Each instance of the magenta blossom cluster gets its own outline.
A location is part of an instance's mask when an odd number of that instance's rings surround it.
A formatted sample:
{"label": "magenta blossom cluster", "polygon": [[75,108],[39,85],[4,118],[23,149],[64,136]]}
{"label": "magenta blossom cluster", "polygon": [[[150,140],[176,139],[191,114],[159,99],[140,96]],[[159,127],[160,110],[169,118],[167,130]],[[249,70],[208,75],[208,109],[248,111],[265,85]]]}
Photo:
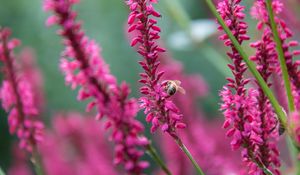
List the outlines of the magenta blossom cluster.
{"label": "magenta blossom cluster", "polygon": [[64,0],[45,0],[45,10],[53,11],[55,15],[51,16],[47,21],[47,25],[58,24],[63,28],[57,33],[62,36],[65,47],[61,60],[61,69],[65,75],[65,80],[67,84],[71,85],[72,89],[79,87],[78,100],[82,100],[91,99],[86,110],[90,111],[94,108],[98,109],[96,118],[101,119],[106,115],[105,128],[112,128],[112,134],[111,138],[115,144],[115,164],[123,164],[126,170],[130,174],[142,174],[143,169],[147,167],[149,163],[139,160],[144,152],[138,148],[149,144],[146,138],[142,136],[144,130],[143,126],[139,121],[135,119],[138,109],[137,103],[135,99],[128,99],[130,89],[127,84],[123,83],[119,86],[116,81],[115,77],[110,73],[108,65],[104,61],[100,54],[100,50],[97,44],[93,41],[87,38],[81,28],[81,23],[76,21],[76,12],[71,10],[72,6],[80,1]]}
{"label": "magenta blossom cluster", "polygon": [[[259,147],[257,151],[257,155],[259,159],[268,169],[277,174],[280,174],[278,168],[280,167],[279,152],[277,144],[279,138],[278,127],[279,125],[277,117],[273,110],[271,105],[267,97],[263,91],[259,86],[258,82],[256,82],[258,86],[258,91],[259,93],[257,97],[258,104],[257,108],[259,113],[261,133],[260,133],[263,143]],[[256,49],[256,54],[251,59],[257,63],[257,69],[269,87],[273,84],[270,83],[271,74],[276,73],[277,65],[278,65],[277,58],[276,45],[272,38],[272,33],[269,28],[265,28],[263,34],[262,39],[256,42],[250,44],[250,46]]]}
{"label": "magenta blossom cluster", "polygon": [[[180,108],[182,113],[186,117],[182,118],[184,123],[189,123],[188,127],[179,133],[179,136],[195,157],[196,161],[200,163],[204,172],[210,174],[225,174],[237,172],[240,167],[234,163],[238,160],[237,154],[230,152],[230,148],[227,143],[220,130],[216,136],[216,128],[211,126],[207,126],[208,123],[205,122],[205,115],[197,109],[197,100],[200,98],[204,98],[208,93],[208,87],[203,78],[199,75],[194,74],[189,75],[184,72],[184,67],[180,62],[173,59],[169,53],[165,52],[158,54],[158,60],[160,60],[160,65],[157,71],[164,71],[164,78],[170,80],[182,80],[182,88],[183,86],[187,94],[181,95],[176,95],[171,97],[175,104]],[[167,166],[174,175],[187,174],[192,174],[193,170],[192,166],[187,158],[181,152],[180,148],[173,144],[173,139],[162,136],[164,135],[159,135],[159,144],[162,149],[162,154],[166,161]],[[125,33],[130,41],[139,35],[139,31],[127,33],[127,24]],[[208,132],[210,128],[214,132]],[[159,40],[159,44],[161,45],[161,40]],[[164,174],[163,172],[159,172],[159,174]],[[221,123],[217,123],[218,127]],[[218,139],[211,139],[216,138]]]}
{"label": "magenta blossom cluster", "polygon": [[[300,93],[300,72],[298,68],[299,64],[300,65],[299,61],[293,61],[293,57],[294,57],[300,54],[300,50],[295,50],[291,51],[291,48],[299,45],[300,44],[296,41],[292,40],[293,41],[287,41],[293,37],[293,34],[291,30],[287,25],[285,21],[279,16],[283,9],[283,5],[281,1],[279,0],[276,0],[272,1],[272,6],[273,10],[275,13],[275,20],[281,41],[284,54],[286,61],[286,63],[293,88],[293,94],[295,97],[295,104],[298,109],[300,108],[300,103],[299,99]],[[258,26],[257,27],[258,29],[262,29],[263,27],[271,29],[271,25],[269,21],[268,11],[267,10],[265,2],[261,0],[257,0],[254,4],[251,10],[251,13],[253,17],[259,20]],[[280,74],[280,68],[281,67],[277,66],[278,68],[277,70]]]}
{"label": "magenta blossom cluster", "polygon": [[11,134],[16,134],[20,140],[19,147],[28,151],[28,152],[32,152],[36,147],[38,142],[42,141],[43,137],[43,130],[44,126],[43,123],[38,120],[39,112],[37,101],[35,99],[36,95],[32,84],[29,77],[23,74],[22,70],[18,70],[18,65],[16,61],[13,53],[13,49],[21,43],[15,39],[9,40],[10,33],[10,29],[4,28],[0,30],[0,60],[3,64],[2,70],[5,76],[0,90],[0,99],[3,107],[7,113],[9,113],[8,117],[9,129]]}
{"label": "magenta blossom cluster", "polygon": [[140,98],[141,103],[141,107],[145,109],[146,121],[152,123],[151,132],[155,132],[160,126],[163,131],[168,133],[177,140],[177,134],[176,129],[186,128],[186,126],[182,121],[182,115],[174,103],[169,99],[170,95],[166,93],[167,81],[162,81],[161,78],[164,74],[164,71],[158,71],[160,61],[158,58],[158,54],[166,50],[158,46],[157,41],[159,38],[160,29],[157,25],[157,22],[155,18],[162,16],[154,9],[153,4],[158,2],[155,0],[129,0],[127,3],[131,11],[128,18],[128,23],[129,25],[128,32],[132,32],[134,31],[138,33],[131,43],[131,47],[138,45],[138,52],[144,59],[139,62],[145,72],[140,74],[141,78],[139,82],[143,84],[140,91],[144,96]]}
{"label": "magenta blossom cluster", "polygon": [[[243,160],[247,165],[248,169],[248,174],[255,174],[260,173],[263,165],[257,152],[257,150],[264,142],[261,136],[262,131],[261,126],[261,120],[259,117],[260,113],[257,109],[258,100],[257,97],[260,94],[255,90],[250,88],[247,91],[246,86],[250,80],[245,78],[245,71],[247,70],[246,66],[241,57],[226,34],[224,34],[219,38],[224,41],[225,45],[230,47],[231,51],[226,53],[232,60],[233,64],[228,65],[234,76],[234,78],[227,78],[229,83],[224,87],[220,94],[223,102],[220,109],[224,112],[225,120],[223,127],[226,128],[232,127],[225,133],[229,137],[233,137],[231,145],[234,150],[238,149],[242,147],[242,154]],[[247,24],[243,21],[245,16],[244,11],[244,6],[240,5],[241,0],[224,0],[218,4],[218,11],[237,40],[241,45],[245,40],[249,40],[249,36],[247,36]],[[218,30],[222,30],[221,25]]]}

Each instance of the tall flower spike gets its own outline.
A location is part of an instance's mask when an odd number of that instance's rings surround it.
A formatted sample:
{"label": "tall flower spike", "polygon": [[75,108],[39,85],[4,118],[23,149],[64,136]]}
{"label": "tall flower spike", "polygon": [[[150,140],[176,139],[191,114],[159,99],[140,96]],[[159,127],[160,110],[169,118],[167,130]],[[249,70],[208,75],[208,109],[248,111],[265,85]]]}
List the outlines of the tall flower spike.
{"label": "tall flower spike", "polygon": [[[280,174],[279,169],[280,165],[279,152],[277,144],[279,138],[278,129],[278,121],[269,101],[267,97],[259,86],[258,82],[256,82],[259,88],[258,89],[259,93],[257,97],[258,103],[258,108],[260,120],[261,136],[263,143],[259,147],[257,151],[258,157],[261,161],[268,169],[277,174]],[[250,58],[257,63],[257,68],[263,78],[267,83],[270,88],[271,84],[269,81],[271,75],[275,72],[276,68],[277,60],[276,43],[272,39],[272,31],[268,28],[264,28],[262,39],[256,42],[250,44],[250,46],[256,49],[256,55]]]}
{"label": "tall flower spike", "polygon": [[3,64],[4,80],[1,87],[0,92],[0,98],[3,107],[5,111],[9,113],[8,119],[10,132],[12,134],[16,134],[20,140],[19,147],[28,151],[28,152],[32,152],[36,147],[38,142],[42,141],[43,135],[43,130],[44,126],[42,122],[38,121],[37,119],[39,112],[37,101],[35,101],[36,94],[33,90],[33,86],[26,76],[22,71],[17,70],[18,65],[17,64],[13,54],[13,49],[21,43],[15,39],[9,40],[10,33],[10,29],[4,28],[0,30],[0,60]]}
{"label": "tall flower spike", "polygon": [[[278,30],[282,45],[286,62],[288,73],[290,77],[293,87],[293,93],[297,109],[300,109],[300,103],[299,99],[300,95],[300,71],[298,68],[300,64],[300,62],[298,61],[293,61],[293,57],[300,55],[300,50],[297,50],[291,51],[291,48],[299,45],[300,44],[296,41],[289,41],[287,40],[293,37],[293,34],[291,30],[291,28],[290,30],[284,20],[279,17],[279,15],[282,11],[283,7],[283,5],[280,0],[273,0],[272,3],[273,10],[275,13],[275,21],[277,24],[277,30]],[[267,10],[265,2],[262,0],[256,0],[255,4],[254,5],[251,10],[251,14],[257,19],[259,20],[259,21],[257,28],[261,30],[264,26],[271,29],[271,25],[269,21],[268,11]],[[279,62],[277,67],[278,67],[277,71],[281,74],[280,69]]]}
{"label": "tall flower spike", "polygon": [[181,122],[182,118],[182,115],[174,103],[169,99],[170,95],[166,93],[167,81],[162,81],[161,78],[165,72],[157,70],[161,62],[158,59],[158,54],[166,50],[158,46],[157,41],[159,38],[160,28],[156,25],[157,21],[153,18],[162,16],[154,9],[153,4],[158,2],[155,0],[129,0],[127,3],[131,11],[128,18],[128,23],[129,25],[128,32],[137,32],[138,36],[133,39],[131,43],[132,48],[138,44],[138,52],[144,59],[139,62],[145,72],[140,74],[141,78],[139,82],[143,84],[140,91],[144,96],[140,98],[141,106],[144,110],[147,122],[152,122],[151,132],[155,132],[160,126],[163,131],[169,133],[174,139],[178,140],[177,128],[185,128],[185,124]]}
{"label": "tall flower spike", "polygon": [[[220,109],[224,112],[225,120],[223,127],[225,128],[232,127],[227,131],[226,136],[233,137],[231,144],[232,148],[236,150],[242,147],[242,154],[243,160],[247,165],[249,174],[254,174],[261,171],[257,168],[263,166],[261,162],[258,158],[255,151],[263,142],[261,138],[260,121],[257,111],[257,101],[256,96],[258,95],[256,90],[251,89],[247,90],[245,87],[249,82],[250,80],[244,78],[244,74],[247,68],[240,55],[226,34],[224,34],[219,38],[224,41],[225,45],[231,48],[231,51],[226,54],[233,60],[233,64],[228,65],[234,76],[234,78],[227,78],[229,83],[224,87],[220,94],[223,102]],[[250,40],[246,33],[247,33],[247,24],[243,21],[245,16],[243,12],[245,7],[240,5],[241,0],[224,0],[218,4],[218,11],[237,40],[241,45],[246,40]],[[222,30],[221,25],[218,30]]]}
{"label": "tall flower spike", "polygon": [[139,147],[147,145],[148,141],[145,137],[141,137],[144,129],[141,123],[135,119],[138,109],[136,100],[127,98],[130,92],[129,86],[124,83],[118,86],[115,78],[110,72],[108,66],[99,54],[100,50],[97,44],[87,38],[81,28],[80,22],[75,21],[77,13],[71,10],[73,5],[79,2],[78,0],[45,0],[44,8],[47,10],[53,11],[55,15],[50,17],[47,21],[48,25],[56,24],[60,25],[62,29],[58,33],[64,38],[63,42],[65,46],[65,50],[62,55],[61,62],[61,69],[65,75],[65,81],[74,89],[79,85],[78,101],[89,99],[93,100],[87,106],[87,112],[96,107],[98,113],[96,118],[101,120],[105,115],[107,119],[104,127],[113,129],[111,137],[115,144],[115,164],[123,164],[126,170],[130,174],[142,174],[143,170],[148,166],[148,163],[140,159],[144,152],[139,149]]}
{"label": "tall flower spike", "polygon": [[126,1],[131,11],[128,18],[128,23],[129,25],[128,32],[136,31],[137,35],[132,41],[131,44],[132,47],[138,45],[138,53],[144,58],[139,63],[145,71],[140,73],[141,79],[138,81],[143,84],[139,91],[144,95],[140,99],[141,104],[140,107],[143,108],[146,115],[146,121],[152,123],[151,131],[153,134],[159,127],[164,132],[168,133],[189,159],[193,165],[198,174],[204,175],[202,170],[194,158],[184,144],[178,134],[177,129],[182,129],[187,126],[182,121],[183,116],[178,108],[170,98],[171,96],[175,94],[177,90],[184,93],[184,89],[178,86],[181,82],[178,80],[166,80],[162,81],[161,78],[165,71],[159,71],[160,62],[158,59],[158,54],[166,50],[158,46],[157,41],[159,38],[160,28],[156,25],[157,21],[153,17],[158,17],[162,16],[158,12],[154,10],[153,4],[158,2],[155,0],[130,0]]}

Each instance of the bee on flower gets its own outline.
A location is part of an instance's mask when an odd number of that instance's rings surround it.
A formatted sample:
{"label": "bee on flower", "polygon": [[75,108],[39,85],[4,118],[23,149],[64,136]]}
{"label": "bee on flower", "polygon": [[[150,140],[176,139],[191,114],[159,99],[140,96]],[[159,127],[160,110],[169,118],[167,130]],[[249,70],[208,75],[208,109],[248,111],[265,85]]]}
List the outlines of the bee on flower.
{"label": "bee on flower", "polygon": [[174,95],[177,91],[183,94],[185,94],[186,93],[183,87],[179,86],[181,85],[181,81],[177,80],[165,80],[163,83],[164,87],[165,85],[165,90],[168,95],[169,96],[170,96]]}

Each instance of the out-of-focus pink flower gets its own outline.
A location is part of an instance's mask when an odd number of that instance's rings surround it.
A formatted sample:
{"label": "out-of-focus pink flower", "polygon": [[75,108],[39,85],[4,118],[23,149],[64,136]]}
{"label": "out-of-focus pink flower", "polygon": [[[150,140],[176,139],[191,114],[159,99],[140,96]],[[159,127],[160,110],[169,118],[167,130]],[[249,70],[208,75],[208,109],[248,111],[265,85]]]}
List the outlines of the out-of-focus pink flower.
{"label": "out-of-focus pink flower", "polygon": [[144,152],[138,148],[148,144],[147,139],[142,136],[144,128],[139,121],[135,119],[138,109],[137,103],[135,99],[129,99],[130,89],[127,84],[123,83],[119,86],[116,81],[116,78],[111,74],[108,66],[104,61],[101,55],[99,46],[93,41],[89,40],[81,28],[81,23],[76,21],[76,12],[72,11],[72,6],[80,1],[68,0],[45,0],[44,6],[46,10],[54,11],[54,15],[47,20],[47,25],[58,24],[63,28],[58,32],[63,38],[65,49],[62,55],[61,62],[61,69],[65,75],[65,80],[67,84],[71,85],[72,89],[79,87],[78,100],[82,101],[88,99],[92,100],[87,106],[87,111],[90,111],[94,108],[98,109],[96,118],[100,119],[106,116],[106,128],[112,128],[112,134],[111,138],[115,144],[115,164],[123,164],[127,172],[131,174],[142,174],[142,172],[148,165],[148,163],[140,159]]}
{"label": "out-of-focus pink flower", "polygon": [[9,167],[7,174],[8,175],[33,175],[33,174],[28,163],[27,164],[26,156],[25,152],[24,152],[19,149],[14,145],[13,149],[12,149],[13,151],[12,155],[13,159],[11,167]]}
{"label": "out-of-focus pink flower", "polygon": [[154,9],[153,4],[158,2],[155,0],[130,0],[126,1],[131,11],[128,18],[128,32],[137,32],[137,36],[131,41],[131,46],[138,46],[138,52],[144,59],[139,62],[145,72],[140,74],[141,79],[138,81],[144,85],[140,89],[140,91],[144,96],[140,98],[142,108],[143,108],[146,115],[146,121],[152,123],[151,132],[155,132],[160,126],[163,131],[169,133],[173,138],[178,139],[177,128],[185,128],[185,124],[182,121],[182,115],[177,107],[169,97],[172,96],[166,93],[167,81],[162,81],[161,78],[164,74],[164,71],[159,71],[160,60],[158,58],[158,54],[165,51],[165,49],[161,48],[157,43],[161,29],[157,26],[157,22],[155,18],[162,16]]}
{"label": "out-of-focus pink flower", "polygon": [[41,154],[45,173],[51,175],[116,175],[121,173],[115,170],[116,169],[112,161],[113,159],[112,154],[113,150],[108,143],[104,141],[107,140],[103,134],[105,132],[94,119],[86,116],[83,116],[77,113],[68,113],[66,114],[61,114],[54,116],[52,123],[53,129],[48,131],[45,137],[45,142],[41,146]]}
{"label": "out-of-focus pink flower", "polygon": [[298,10],[298,8],[297,8],[300,3],[300,1],[298,0],[292,0],[288,1],[281,1],[284,7],[282,13],[280,15],[282,18],[286,23],[286,24],[292,28],[300,28],[300,20],[297,16]]}
{"label": "out-of-focus pink flower", "polygon": [[43,77],[41,71],[38,66],[36,62],[36,58],[34,50],[30,48],[26,48],[21,51],[21,52],[18,56],[18,57],[20,60],[20,69],[23,75],[25,76],[32,86],[33,92],[35,92],[34,100],[38,106],[39,111],[43,110],[45,103],[43,88],[44,90],[44,84]]}
{"label": "out-of-focus pink flower", "polygon": [[19,45],[19,41],[15,39],[9,40],[10,30],[6,28],[0,30],[0,60],[4,65],[3,69],[5,77],[0,90],[0,98],[3,107],[5,111],[9,113],[8,120],[10,132],[12,134],[16,134],[20,140],[19,147],[26,150],[31,153],[36,146],[43,138],[43,130],[44,126],[42,122],[38,121],[37,118],[40,112],[37,104],[35,90],[34,92],[33,85],[29,80],[30,78],[23,74],[22,70],[17,70],[18,66],[13,54],[13,49]]}
{"label": "out-of-focus pink flower", "polygon": [[[251,9],[250,13],[252,17],[258,20],[257,28],[260,30],[264,27],[265,24],[270,25],[269,21],[269,17],[265,2],[262,0],[256,0],[254,3],[254,4]],[[272,6],[275,13],[275,14],[279,14],[283,9],[283,4],[279,1],[281,0],[276,0],[272,1]]]}
{"label": "out-of-focus pink flower", "polygon": [[289,119],[289,127],[291,128],[293,136],[294,136],[296,142],[299,146],[300,148],[300,115],[298,111],[296,112],[294,112],[290,114]]}

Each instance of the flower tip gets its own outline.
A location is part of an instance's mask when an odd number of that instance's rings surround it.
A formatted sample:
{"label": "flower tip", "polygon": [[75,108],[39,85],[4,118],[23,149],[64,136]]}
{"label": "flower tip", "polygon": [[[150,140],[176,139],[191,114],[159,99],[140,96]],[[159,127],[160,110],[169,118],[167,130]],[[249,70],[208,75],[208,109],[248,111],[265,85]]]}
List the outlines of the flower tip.
{"label": "flower tip", "polygon": [[152,125],[151,129],[150,127],[150,132],[153,133],[157,130],[157,126]]}
{"label": "flower tip", "polygon": [[168,124],[166,123],[164,124],[163,124],[161,129],[162,129],[163,132],[166,132],[169,128]]}
{"label": "flower tip", "polygon": [[175,127],[179,129],[185,129],[186,128],[186,124],[179,122],[177,123],[176,123]]}
{"label": "flower tip", "polygon": [[46,20],[45,25],[48,27],[52,26],[58,22],[58,20],[56,16],[51,16]]}
{"label": "flower tip", "polygon": [[142,136],[138,138],[139,140],[140,145],[146,146],[149,145],[150,142],[149,141],[146,137]]}
{"label": "flower tip", "polygon": [[138,166],[143,169],[147,168],[148,166],[149,168],[149,162],[145,161],[142,161],[138,163]]}

